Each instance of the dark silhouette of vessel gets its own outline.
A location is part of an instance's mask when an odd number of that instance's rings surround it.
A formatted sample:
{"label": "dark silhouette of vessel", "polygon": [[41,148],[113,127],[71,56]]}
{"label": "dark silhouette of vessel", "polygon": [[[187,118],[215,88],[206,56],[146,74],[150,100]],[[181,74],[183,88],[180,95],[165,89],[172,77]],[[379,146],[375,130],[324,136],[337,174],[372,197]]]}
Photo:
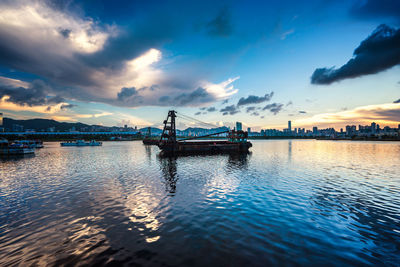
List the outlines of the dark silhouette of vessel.
{"label": "dark silhouette of vessel", "polygon": [[[161,155],[172,155],[195,154],[207,154],[230,153],[248,153],[249,149],[253,145],[247,141],[248,133],[241,130],[231,130],[200,136],[177,140],[176,135],[176,127],[175,125],[176,111],[172,110],[168,112],[168,116],[164,123],[164,127],[158,146],[161,150]],[[224,133],[228,133],[228,140],[214,140],[200,141],[195,139],[208,137]]]}

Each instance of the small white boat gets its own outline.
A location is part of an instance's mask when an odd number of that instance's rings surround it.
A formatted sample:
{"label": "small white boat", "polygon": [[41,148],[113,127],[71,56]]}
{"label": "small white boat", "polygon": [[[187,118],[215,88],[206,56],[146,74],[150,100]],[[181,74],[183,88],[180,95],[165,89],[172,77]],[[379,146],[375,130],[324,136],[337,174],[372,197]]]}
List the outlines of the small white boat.
{"label": "small white boat", "polygon": [[25,145],[31,148],[43,148],[44,146],[43,147],[43,142],[40,140],[19,140],[15,141],[16,144],[20,144]]}
{"label": "small white boat", "polygon": [[99,141],[92,140],[89,142],[87,142],[83,140],[75,140],[77,141],[73,141],[63,142],[59,144],[62,146],[101,146],[102,144],[102,142],[97,142]]}
{"label": "small white boat", "polygon": [[15,143],[10,144],[7,139],[1,139],[0,142],[0,155],[19,155],[32,154],[35,152],[35,148],[33,147],[28,146],[27,144]]}

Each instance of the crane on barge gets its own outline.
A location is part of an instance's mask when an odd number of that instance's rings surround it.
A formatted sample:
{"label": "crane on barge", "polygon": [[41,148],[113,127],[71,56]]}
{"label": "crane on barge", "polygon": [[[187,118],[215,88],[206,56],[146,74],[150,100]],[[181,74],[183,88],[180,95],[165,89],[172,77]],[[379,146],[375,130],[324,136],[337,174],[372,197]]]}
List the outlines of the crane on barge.
{"label": "crane on barge", "polygon": [[[235,153],[247,153],[252,144],[247,141],[248,133],[241,130],[231,130],[200,136],[181,139],[177,141],[176,130],[176,119],[177,115],[175,110],[170,110],[166,120],[164,120],[164,127],[158,145],[163,155],[195,154]],[[222,134],[224,133],[229,133],[228,140],[198,141],[193,141],[193,140],[216,135]],[[199,122],[201,121],[194,119]]]}

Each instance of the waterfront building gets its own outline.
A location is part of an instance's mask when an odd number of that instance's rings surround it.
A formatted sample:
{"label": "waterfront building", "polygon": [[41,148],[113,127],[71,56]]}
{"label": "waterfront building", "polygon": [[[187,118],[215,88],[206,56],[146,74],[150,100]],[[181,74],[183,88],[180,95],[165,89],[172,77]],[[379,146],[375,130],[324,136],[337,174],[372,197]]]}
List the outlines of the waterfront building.
{"label": "waterfront building", "polygon": [[240,122],[236,122],[236,129],[237,131],[241,131],[242,129],[242,123]]}

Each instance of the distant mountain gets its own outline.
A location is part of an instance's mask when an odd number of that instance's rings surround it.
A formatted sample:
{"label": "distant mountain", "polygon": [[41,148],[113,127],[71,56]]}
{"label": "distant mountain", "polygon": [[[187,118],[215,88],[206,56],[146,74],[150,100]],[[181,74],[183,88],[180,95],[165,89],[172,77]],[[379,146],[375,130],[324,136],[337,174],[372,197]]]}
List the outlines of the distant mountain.
{"label": "distant mountain", "polygon": [[29,129],[37,131],[49,131],[50,128],[52,128],[56,131],[64,132],[73,129],[77,131],[89,131],[94,129],[97,130],[103,130],[107,131],[122,128],[120,127],[110,127],[98,125],[90,125],[78,122],[77,123],[63,122],[59,122],[54,120],[46,119],[36,119],[20,120],[16,120],[9,118],[3,118],[3,127],[7,131],[11,131],[16,129],[20,129],[22,131]]}
{"label": "distant mountain", "polygon": [[28,129],[32,129],[36,131],[47,130],[54,127],[56,131],[67,131],[74,127],[75,127],[76,130],[80,130],[82,128],[86,127],[90,127],[89,125],[81,123],[77,123],[59,122],[54,120],[44,119],[38,119],[20,120],[16,120],[8,118],[4,118],[3,121],[3,127],[6,129],[11,130],[13,129],[13,125],[22,125],[24,130]]}
{"label": "distant mountain", "polygon": [[[157,128],[153,127],[149,127],[151,128],[151,134],[154,135],[160,135],[162,133],[162,129]],[[148,127],[145,127],[138,130],[143,134],[146,135],[148,131]]]}
{"label": "distant mountain", "polygon": [[[73,129],[77,131],[90,131],[94,129],[98,131],[98,130],[107,131],[118,130],[123,127],[115,127],[117,126],[110,127],[98,125],[90,125],[78,122],[77,123],[63,122],[59,122],[54,120],[46,119],[36,119],[20,120],[16,120],[9,118],[3,118],[3,127],[7,131],[11,131],[17,127],[22,126],[21,132],[30,129],[36,131],[49,131],[49,128],[53,128],[55,132],[56,131],[64,132]],[[177,130],[177,135],[194,136],[206,135],[208,134],[222,132],[230,129],[227,127],[220,127],[211,129],[201,128],[195,128],[191,127],[184,130]],[[151,127],[151,133],[154,135],[159,135],[162,133],[162,129]],[[138,130],[145,135],[148,130],[148,126]]]}

